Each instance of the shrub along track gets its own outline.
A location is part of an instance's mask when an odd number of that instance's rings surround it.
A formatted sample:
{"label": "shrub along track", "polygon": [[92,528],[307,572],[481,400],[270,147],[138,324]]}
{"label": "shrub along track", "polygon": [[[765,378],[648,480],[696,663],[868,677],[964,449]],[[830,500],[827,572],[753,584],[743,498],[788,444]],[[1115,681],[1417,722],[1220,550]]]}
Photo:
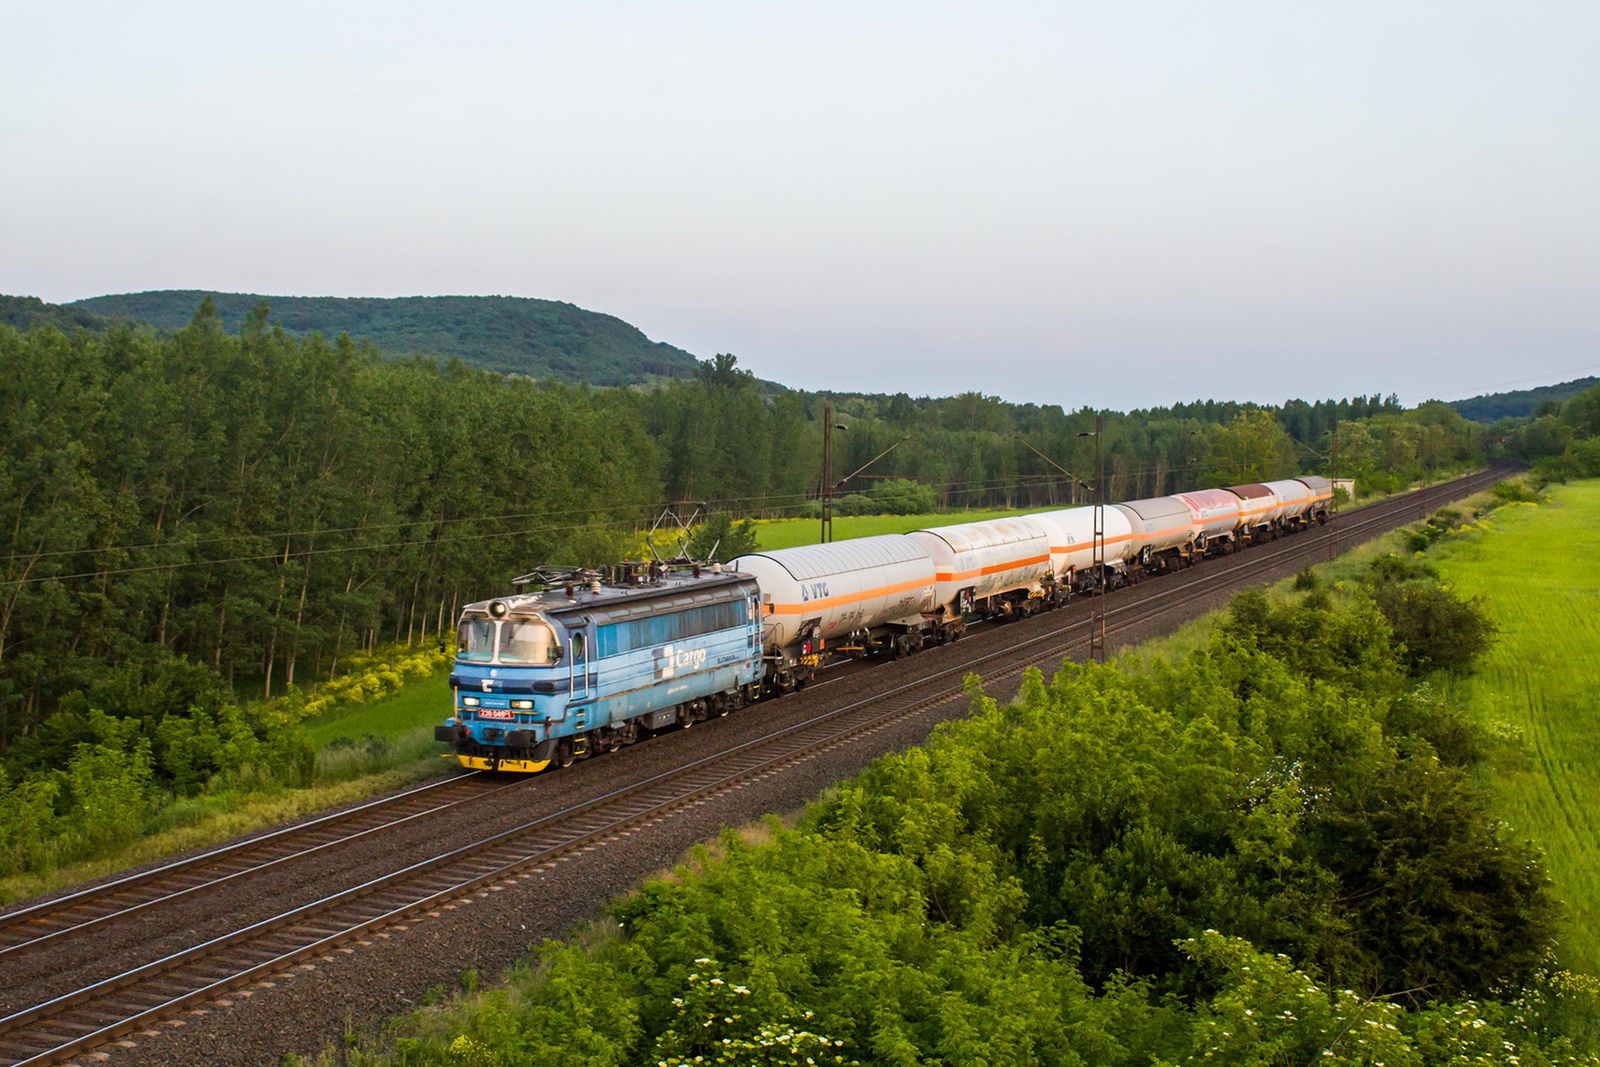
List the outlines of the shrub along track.
{"label": "shrub along track", "polygon": [[[438,852],[250,923],[17,1010],[0,1021],[0,1063],[53,1063],[130,1033],[145,1032],[158,1021],[264,978],[367,941],[379,928],[439,914],[455,901],[528,877],[528,872],[634,834],[675,812],[691,807],[959,698],[963,676],[978,670],[989,684],[1088,645],[1089,607],[1087,597],[1066,608],[909,661],[928,673],[866,672],[870,696],[855,675],[839,679],[833,705],[704,754],[704,741],[723,742],[716,730],[699,729],[701,755],[685,752],[654,774],[643,763],[625,783]],[[1192,615],[1236,590],[1325,556],[1334,530],[1322,527],[1107,598],[1108,632],[1128,635],[1173,614]],[[1416,496],[1396,498],[1349,512],[1338,521],[1340,540],[1350,545],[1408,522],[1418,513]],[[1504,475],[1487,471],[1428,491],[1437,503],[1474,492]],[[90,923],[46,936],[52,942],[100,936],[103,924]],[[138,906],[181,910],[195,894],[188,889]],[[290,855],[334,863],[342,853],[329,843]],[[229,885],[249,884],[244,870],[222,875]],[[412,821],[446,809],[437,803],[405,818]],[[185,860],[184,869],[195,875],[205,867]],[[504,791],[526,783],[519,781],[491,786]],[[758,727],[770,725],[747,714],[741,718]],[[374,831],[362,831],[339,838],[352,841]],[[455,811],[470,798],[461,797],[448,804]],[[634,761],[604,761],[625,769]],[[466,778],[445,785],[468,786]]]}

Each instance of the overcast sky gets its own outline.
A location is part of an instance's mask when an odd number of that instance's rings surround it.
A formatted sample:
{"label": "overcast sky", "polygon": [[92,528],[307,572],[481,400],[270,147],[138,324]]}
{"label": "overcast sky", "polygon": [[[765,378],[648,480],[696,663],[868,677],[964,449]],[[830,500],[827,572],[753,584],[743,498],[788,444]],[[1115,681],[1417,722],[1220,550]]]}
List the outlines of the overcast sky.
{"label": "overcast sky", "polygon": [[1408,403],[1600,374],[1600,4],[1479,2],[894,4],[496,3],[0,3],[0,291],[57,300],[166,287],[314,295],[504,294],[558,299],[616,315],[703,357],[729,350],[756,373],[794,386],[941,394],[976,389],[1012,400],[1128,408],[1204,396],[1262,400],[1397,391]]}

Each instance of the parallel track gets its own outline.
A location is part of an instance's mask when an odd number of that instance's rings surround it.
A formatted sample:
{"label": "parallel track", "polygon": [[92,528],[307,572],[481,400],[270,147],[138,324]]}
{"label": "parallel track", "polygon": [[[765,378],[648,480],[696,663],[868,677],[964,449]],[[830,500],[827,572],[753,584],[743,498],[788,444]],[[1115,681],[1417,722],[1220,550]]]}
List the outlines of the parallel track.
{"label": "parallel track", "polygon": [[106,926],[184,896],[220,886],[353,841],[410,824],[415,821],[523,784],[498,782],[483,772],[469,772],[262,835],[0,915],[0,965],[13,956]]}
{"label": "parallel track", "polygon": [[[0,1019],[0,1065],[53,1063],[149,1026],[170,1015],[313,958],[326,958],[384,927],[431,914],[467,895],[487,896],[496,884],[633,831],[681,809],[961,696],[963,677],[978,669],[989,683],[1088,645],[1090,618],[1081,617],[1000,650],[971,656],[925,676],[606,794],[460,847]],[[1179,575],[1159,585],[1112,597],[1107,612],[1107,632],[1120,632],[1186,604],[1247,586],[1271,569],[1325,555],[1333,529],[1324,526]],[[1411,520],[1419,503],[1413,494],[1354,510],[1340,517],[1338,535],[1352,544]],[[1491,470],[1431,489],[1435,504],[1475,492],[1504,476]],[[94,936],[100,925],[92,919],[45,936]],[[184,863],[191,864],[232,851],[220,850]],[[234,849],[276,839],[272,834]],[[466,785],[461,778],[442,785]]]}

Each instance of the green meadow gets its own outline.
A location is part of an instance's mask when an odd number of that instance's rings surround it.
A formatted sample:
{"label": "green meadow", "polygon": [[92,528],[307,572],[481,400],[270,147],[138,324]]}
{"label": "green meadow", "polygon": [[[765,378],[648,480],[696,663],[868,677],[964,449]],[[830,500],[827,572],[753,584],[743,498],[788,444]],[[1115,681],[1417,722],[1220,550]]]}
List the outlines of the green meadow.
{"label": "green meadow", "polygon": [[1475,674],[1449,682],[1450,696],[1476,713],[1494,741],[1494,752],[1483,771],[1502,818],[1520,834],[1534,838],[1546,851],[1549,871],[1569,909],[1561,952],[1564,965],[1576,970],[1600,973],[1600,811],[1600,688],[1600,481],[1553,487],[1548,505],[1503,507],[1430,553],[1445,581],[1462,594],[1481,597],[1501,629],[1498,641]]}

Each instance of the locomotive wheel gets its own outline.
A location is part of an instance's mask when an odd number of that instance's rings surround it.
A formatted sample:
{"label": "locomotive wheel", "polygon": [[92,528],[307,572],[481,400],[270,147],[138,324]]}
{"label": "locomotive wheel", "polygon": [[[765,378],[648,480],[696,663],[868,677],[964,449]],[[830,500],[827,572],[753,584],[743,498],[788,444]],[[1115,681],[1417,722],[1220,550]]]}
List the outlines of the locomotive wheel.
{"label": "locomotive wheel", "polygon": [[563,739],[558,743],[555,761],[560,768],[570,768],[576,760],[570,739]]}

